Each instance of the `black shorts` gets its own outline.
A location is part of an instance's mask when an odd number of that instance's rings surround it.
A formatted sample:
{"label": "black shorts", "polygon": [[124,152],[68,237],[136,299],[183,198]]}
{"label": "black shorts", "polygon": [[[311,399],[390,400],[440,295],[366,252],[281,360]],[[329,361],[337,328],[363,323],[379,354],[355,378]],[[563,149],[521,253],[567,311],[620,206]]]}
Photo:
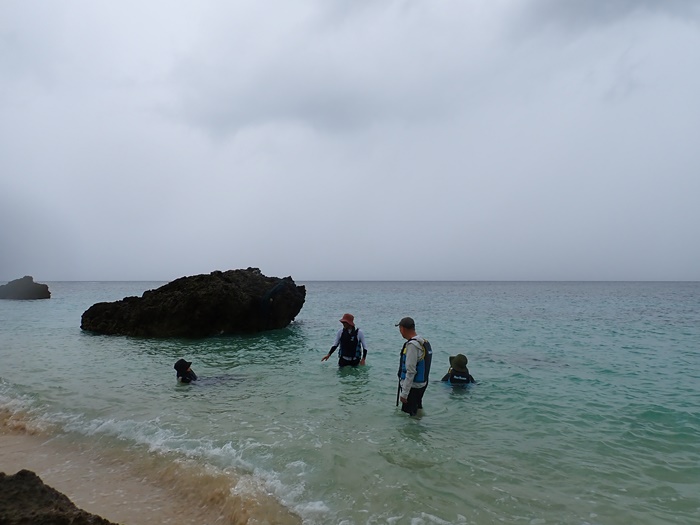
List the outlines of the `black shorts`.
{"label": "black shorts", "polygon": [[352,360],[348,360],[341,358],[339,358],[338,365],[339,367],[350,366],[358,366],[360,362],[361,358],[357,358]]}
{"label": "black shorts", "polygon": [[412,416],[417,414],[418,409],[422,409],[422,399],[426,389],[427,385],[420,388],[411,388],[406,403],[402,403],[401,410],[407,413]]}

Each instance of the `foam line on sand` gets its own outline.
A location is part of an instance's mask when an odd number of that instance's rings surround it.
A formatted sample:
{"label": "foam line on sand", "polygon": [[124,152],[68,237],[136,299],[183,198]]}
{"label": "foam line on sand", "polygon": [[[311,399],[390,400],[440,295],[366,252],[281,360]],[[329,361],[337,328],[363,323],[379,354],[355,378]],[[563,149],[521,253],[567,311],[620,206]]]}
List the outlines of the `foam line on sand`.
{"label": "foam line on sand", "polygon": [[182,504],[175,495],[171,494],[165,489],[154,485],[146,480],[136,478],[127,468],[116,465],[104,465],[90,451],[68,450],[44,436],[16,433],[0,433],[0,472],[10,475],[24,469],[33,471],[47,484],[67,496],[79,508],[124,525],[139,525],[162,524],[183,525],[209,523],[225,523],[218,514],[210,509],[194,509]]}

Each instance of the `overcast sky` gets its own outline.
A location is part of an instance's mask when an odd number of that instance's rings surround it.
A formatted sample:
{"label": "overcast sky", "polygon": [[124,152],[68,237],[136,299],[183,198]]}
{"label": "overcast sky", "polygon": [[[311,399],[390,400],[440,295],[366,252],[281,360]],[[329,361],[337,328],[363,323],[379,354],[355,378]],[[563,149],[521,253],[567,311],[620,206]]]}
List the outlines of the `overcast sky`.
{"label": "overcast sky", "polygon": [[3,0],[0,4],[0,281],[31,275],[37,280],[171,280],[181,276],[253,266],[272,276],[290,276],[298,280],[700,280],[700,3],[684,0],[420,0],[66,1]]}

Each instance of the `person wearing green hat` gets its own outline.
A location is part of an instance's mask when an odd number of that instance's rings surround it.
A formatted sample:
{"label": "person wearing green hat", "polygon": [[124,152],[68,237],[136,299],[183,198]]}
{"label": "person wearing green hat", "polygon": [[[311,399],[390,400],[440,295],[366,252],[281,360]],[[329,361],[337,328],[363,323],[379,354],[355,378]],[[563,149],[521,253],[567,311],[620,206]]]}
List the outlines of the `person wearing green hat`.
{"label": "person wearing green hat", "polygon": [[457,355],[449,357],[450,368],[442,379],[443,382],[447,382],[453,386],[464,385],[476,382],[469,372],[467,367],[468,359],[464,354],[457,354]]}

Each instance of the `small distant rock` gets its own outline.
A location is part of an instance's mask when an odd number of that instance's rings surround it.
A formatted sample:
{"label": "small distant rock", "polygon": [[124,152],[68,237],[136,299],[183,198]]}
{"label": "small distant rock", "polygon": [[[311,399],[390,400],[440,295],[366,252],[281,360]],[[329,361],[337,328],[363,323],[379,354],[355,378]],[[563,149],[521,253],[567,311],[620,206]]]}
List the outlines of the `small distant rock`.
{"label": "small distant rock", "polygon": [[247,268],[179,278],[157,289],[144,292],[141,297],[127,297],[119,301],[97,303],[84,312],[81,319],[81,329],[105,335],[124,335],[140,337],[170,337],[201,338],[209,336],[257,332],[283,328],[289,325],[299,313],[305,301],[306,288],[295,284],[291,277],[280,278],[264,276],[258,268]]}
{"label": "small distant rock", "polygon": [[4,525],[56,525],[60,524],[81,525],[117,525],[107,520],[78,508],[68,497],[49,486],[44,484],[40,477],[30,470],[21,470],[14,475],[10,475],[0,472],[0,523]]}
{"label": "small distant rock", "polygon": [[9,282],[5,285],[0,286],[0,299],[22,300],[49,299],[51,295],[47,284],[35,283],[32,276],[26,276]]}

